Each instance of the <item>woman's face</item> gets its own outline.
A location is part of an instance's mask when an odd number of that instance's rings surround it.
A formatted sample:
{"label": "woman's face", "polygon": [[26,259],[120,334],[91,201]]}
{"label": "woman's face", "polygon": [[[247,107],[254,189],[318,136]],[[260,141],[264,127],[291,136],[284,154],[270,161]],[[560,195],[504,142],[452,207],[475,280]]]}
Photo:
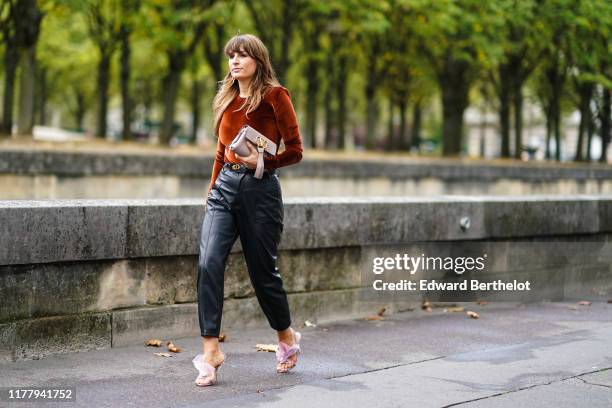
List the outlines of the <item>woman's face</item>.
{"label": "woman's face", "polygon": [[244,50],[241,46],[240,51],[234,53],[230,53],[228,63],[229,61],[229,68],[232,76],[236,79],[247,79],[251,77],[255,74],[257,66],[256,60],[249,56]]}

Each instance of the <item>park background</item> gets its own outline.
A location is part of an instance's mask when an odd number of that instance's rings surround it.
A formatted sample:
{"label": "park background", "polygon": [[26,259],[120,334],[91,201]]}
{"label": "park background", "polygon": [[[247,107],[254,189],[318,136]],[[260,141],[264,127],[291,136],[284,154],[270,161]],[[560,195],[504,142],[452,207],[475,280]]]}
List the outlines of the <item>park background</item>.
{"label": "park background", "polygon": [[364,150],[426,156],[455,156],[609,162],[612,73],[612,47],[610,43],[612,4],[604,0],[517,0],[481,1],[375,0],[198,1],[180,0],[1,0],[0,5],[0,92],[3,96],[0,135],[3,144],[27,144],[32,141],[84,141],[92,146],[108,140],[119,152],[126,145],[193,146],[212,151],[216,142],[211,130],[211,103],[219,82],[228,72],[222,46],[236,33],[254,33],[268,46],[278,77],[291,93],[306,148],[349,153]]}

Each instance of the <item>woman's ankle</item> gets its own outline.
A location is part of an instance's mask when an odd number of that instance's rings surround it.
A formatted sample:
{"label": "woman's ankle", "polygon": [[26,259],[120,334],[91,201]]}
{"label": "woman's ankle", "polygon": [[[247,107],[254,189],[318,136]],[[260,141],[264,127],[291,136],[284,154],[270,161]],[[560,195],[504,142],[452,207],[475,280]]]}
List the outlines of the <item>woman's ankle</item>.
{"label": "woman's ankle", "polygon": [[287,344],[291,346],[295,343],[295,336],[293,331],[291,327],[287,328],[287,329],[280,331],[277,332],[279,340],[279,341]]}

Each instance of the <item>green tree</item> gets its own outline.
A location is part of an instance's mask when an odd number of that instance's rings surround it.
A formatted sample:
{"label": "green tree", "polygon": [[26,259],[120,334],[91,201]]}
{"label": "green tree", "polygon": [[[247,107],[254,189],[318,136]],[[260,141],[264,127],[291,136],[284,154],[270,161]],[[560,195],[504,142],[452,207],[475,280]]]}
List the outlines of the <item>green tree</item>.
{"label": "green tree", "polygon": [[[501,157],[511,157],[510,138],[511,106],[513,107],[515,135],[514,157],[519,159],[522,151],[522,126],[523,94],[522,90],[525,82],[540,60],[545,49],[545,26],[538,13],[539,1],[533,0],[508,0],[500,3],[503,8],[504,28],[502,41],[503,55],[495,70],[492,70],[491,80],[494,85],[499,101],[499,114],[501,145]],[[497,76],[493,72],[497,70]]]}
{"label": "green tree", "polygon": [[467,0],[459,2],[451,0],[442,0],[434,2],[422,0],[410,2],[416,15],[413,27],[420,41],[419,50],[427,60],[437,79],[441,93],[443,118],[442,151],[444,156],[458,155],[461,151],[463,130],[463,114],[469,103],[469,89],[476,77],[485,69],[494,65],[501,55],[501,36],[503,25],[503,14],[500,5],[496,2],[483,2],[475,0]]}
{"label": "green tree", "polygon": [[215,10],[211,7],[215,4],[215,0],[200,1],[192,0],[150,0],[144,7],[148,23],[147,27],[155,42],[155,49],[165,54],[167,62],[167,69],[162,82],[164,112],[162,121],[160,137],[163,144],[168,144],[174,132],[174,122],[176,106],[181,79],[181,75],[200,40],[208,23],[214,16]]}
{"label": "green tree", "polygon": [[10,135],[13,124],[13,113],[15,89],[15,82],[19,56],[17,39],[16,18],[16,0],[1,0],[0,5],[0,31],[1,39],[4,44],[4,86],[3,103],[2,122],[0,126],[0,135]]}

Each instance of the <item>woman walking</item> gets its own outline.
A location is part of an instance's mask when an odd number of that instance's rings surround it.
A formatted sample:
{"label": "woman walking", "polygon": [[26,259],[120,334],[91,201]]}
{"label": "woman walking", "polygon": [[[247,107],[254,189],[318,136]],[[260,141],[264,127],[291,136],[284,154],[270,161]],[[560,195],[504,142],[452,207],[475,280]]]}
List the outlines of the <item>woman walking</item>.
{"label": "woman walking", "polygon": [[[277,372],[284,373],[296,366],[300,334],[292,329],[287,298],[276,263],[278,246],[283,228],[283,205],[277,168],[300,162],[302,155],[302,144],[296,116],[288,90],[280,85],[273,70],[266,47],[257,36],[246,34],[231,38],[223,51],[229,59],[229,71],[213,101],[215,133],[218,137],[217,149],[200,237],[197,287],[199,323],[203,340],[203,352],[192,360],[200,374],[195,381],[198,386],[215,385],[217,370],[226,359],[218,344],[224,296],[224,272],[227,258],[234,243],[239,235],[251,282],[259,303],[270,325],[278,333]],[[244,125],[248,125],[278,145],[282,139],[286,149],[281,153],[264,157],[263,175],[259,179],[255,173],[260,152],[253,146],[249,146],[250,155],[241,157],[228,148]]]}

